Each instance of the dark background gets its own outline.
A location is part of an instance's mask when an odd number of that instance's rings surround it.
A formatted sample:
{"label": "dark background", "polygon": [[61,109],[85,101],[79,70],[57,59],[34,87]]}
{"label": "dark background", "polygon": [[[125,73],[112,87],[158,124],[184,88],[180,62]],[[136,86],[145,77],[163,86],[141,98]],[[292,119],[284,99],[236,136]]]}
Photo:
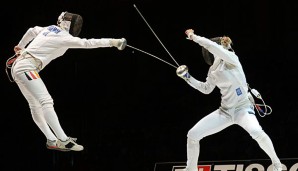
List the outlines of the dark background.
{"label": "dark background", "polygon": [[[240,59],[247,76],[248,83],[262,94],[264,100],[273,110],[272,114],[263,118],[258,116],[261,125],[271,138],[280,158],[298,158],[297,140],[298,126],[296,81],[297,75],[297,6],[286,1],[273,2],[268,0],[258,1],[217,1],[213,0],[203,1],[190,0],[181,2],[154,0],[54,0],[50,1],[42,0],[38,1],[8,1],[0,6],[1,22],[1,90],[2,101],[1,106],[1,170],[20,171],[26,170],[85,171],[105,170],[110,171],[153,171],[155,162],[186,162],[186,133],[199,119],[218,108],[220,101],[220,95],[217,89],[209,95],[205,95],[192,88],[176,75],[175,68],[151,56],[132,49],[128,47],[122,51],[112,48],[84,49],[69,49],[64,56],[51,62],[40,74],[54,99],[56,112],[67,135],[78,138],[78,143],[84,145],[85,149],[81,152],[61,152],[51,151],[45,148],[46,139],[33,121],[26,101],[15,83],[10,83],[5,73],[5,61],[14,54],[13,49],[29,27],[55,24],[62,10],[81,14],[85,20],[80,37],[87,38],[126,38],[129,44],[175,65],[187,64],[190,74],[199,80],[205,80],[208,68],[201,57],[201,46],[185,39],[184,31],[189,28],[194,29],[196,34],[210,38],[225,35],[230,36],[234,43],[233,47]],[[240,126],[232,126],[219,133],[205,138],[201,142],[200,160],[225,160],[268,159],[267,155],[262,151],[254,140]]]}

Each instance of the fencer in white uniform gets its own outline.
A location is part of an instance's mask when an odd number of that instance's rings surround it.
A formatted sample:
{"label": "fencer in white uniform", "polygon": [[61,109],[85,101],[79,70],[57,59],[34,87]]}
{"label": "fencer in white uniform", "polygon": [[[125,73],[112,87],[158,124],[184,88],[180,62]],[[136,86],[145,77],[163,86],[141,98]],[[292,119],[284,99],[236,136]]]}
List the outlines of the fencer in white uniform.
{"label": "fencer in white uniform", "polygon": [[248,97],[248,87],[243,69],[238,57],[233,50],[231,46],[232,40],[226,36],[216,38],[212,40],[196,35],[193,29],[189,29],[185,31],[188,38],[203,47],[203,55],[206,62],[211,65],[208,72],[206,81],[200,81],[191,76],[186,65],[179,66],[176,71],[178,76],[184,79],[189,85],[205,94],[209,94],[217,87],[219,88],[221,95],[221,103],[219,108],[204,117],[200,120],[188,131],[187,138],[187,165],[185,170],[190,171],[196,171],[198,170],[197,166],[200,152],[200,140],[207,136],[214,134],[234,124],[238,125],[248,132],[253,139],[256,140],[259,145],[271,159],[273,171],[282,171],[282,165],[276,153],[272,142],[268,135],[264,131],[260,125],[255,114],[253,105]]}
{"label": "fencer in white uniform", "polygon": [[73,138],[66,135],[60,124],[56,113],[53,106],[54,102],[39,74],[50,62],[57,58],[62,56],[68,49],[85,49],[111,47],[115,47],[122,51],[126,45],[126,38],[117,39],[109,38],[94,39],[96,38],[86,39],[77,37],[81,31],[81,29],[83,22],[83,18],[78,14],[66,12],[62,12],[58,18],[57,25],[51,25],[43,27],[37,26],[28,29],[19,42],[17,46],[13,48],[18,57],[11,66],[11,74],[28,103],[34,121],[45,136],[47,140],[46,147],[50,149],[65,151],[79,151],[83,150],[83,146],[76,143],[76,138]]}

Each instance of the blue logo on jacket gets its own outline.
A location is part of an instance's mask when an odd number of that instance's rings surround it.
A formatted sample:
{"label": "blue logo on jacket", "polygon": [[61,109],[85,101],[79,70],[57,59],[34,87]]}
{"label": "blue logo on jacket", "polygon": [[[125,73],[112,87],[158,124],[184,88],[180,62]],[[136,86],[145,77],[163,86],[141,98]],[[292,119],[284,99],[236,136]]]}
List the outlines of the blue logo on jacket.
{"label": "blue logo on jacket", "polygon": [[47,36],[48,33],[52,32],[57,34],[62,31],[57,27],[53,25],[51,26],[50,26],[46,29],[49,31],[42,34],[45,36]]}
{"label": "blue logo on jacket", "polygon": [[240,88],[238,88],[237,87],[236,92],[239,97],[242,93],[242,92]]}

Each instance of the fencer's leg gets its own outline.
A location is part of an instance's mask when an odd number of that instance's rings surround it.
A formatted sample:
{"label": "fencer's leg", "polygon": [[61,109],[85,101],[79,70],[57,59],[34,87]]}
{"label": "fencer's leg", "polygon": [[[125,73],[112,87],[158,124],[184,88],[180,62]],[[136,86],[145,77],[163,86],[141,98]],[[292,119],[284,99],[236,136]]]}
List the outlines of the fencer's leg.
{"label": "fencer's leg", "polygon": [[276,153],[272,142],[268,135],[263,131],[259,131],[261,132],[255,132],[252,134],[258,134],[253,136],[256,138],[254,138],[258,143],[261,148],[266,152],[274,164],[275,163],[280,163],[280,162],[279,158],[278,158]]}
{"label": "fencer's leg", "polygon": [[[27,97],[27,95],[26,94],[26,98],[29,103],[29,106],[33,120],[35,123],[43,133],[46,137],[48,140],[52,140],[53,141],[58,139],[56,137],[48,125],[44,117],[43,113],[42,108],[39,103],[35,101],[35,99],[30,96],[30,92]],[[22,89],[21,91],[23,92]],[[24,92],[23,94],[25,94]]]}
{"label": "fencer's leg", "polygon": [[187,165],[185,170],[188,171],[197,171],[198,160],[200,152],[200,145],[198,140],[192,140],[191,138],[187,138],[187,161],[186,165]]}
{"label": "fencer's leg", "polygon": [[277,155],[272,142],[270,138],[264,131],[260,125],[255,115],[246,113],[239,115],[238,124],[242,127],[250,134],[253,139],[255,139],[261,148],[270,158],[273,164],[280,164],[280,160]]}
{"label": "fencer's leg", "polygon": [[187,165],[185,170],[190,171],[195,171],[199,170],[197,168],[198,160],[200,152],[200,143],[199,145],[200,140],[207,136],[214,134],[224,129],[232,124],[232,121],[230,117],[226,115],[221,113],[220,110],[217,110],[201,119],[198,123],[188,131],[187,138],[188,136],[187,143]]}
{"label": "fencer's leg", "polygon": [[254,138],[257,142],[259,145],[265,152],[270,158],[272,162],[272,171],[282,171],[282,165],[279,158],[278,157],[276,153],[272,142],[268,135],[263,131],[258,131],[260,132],[254,132],[252,133],[255,138]]}
{"label": "fencer's leg", "polygon": [[[42,80],[39,76],[37,72],[33,71],[28,71],[26,72],[22,72],[15,74],[16,83],[22,86],[18,86],[20,87],[23,94],[28,101],[29,104],[31,109],[33,109],[34,119],[40,120],[39,121],[40,125],[42,125],[41,129],[43,129],[42,132],[48,134],[45,136],[52,138],[53,135],[50,135],[48,128],[47,129],[44,123],[45,119],[46,122],[51,128],[54,132],[57,137],[62,140],[67,140],[68,137],[67,137],[62,128],[60,125],[58,118],[55,111],[54,110],[53,105],[53,101],[47,90],[47,89]],[[39,109],[35,108],[36,106],[35,101],[36,101],[40,104],[42,111],[42,115],[35,115],[35,114],[40,112]],[[41,118],[43,114],[44,119],[44,120]]]}
{"label": "fencer's leg", "polygon": [[57,139],[57,138],[48,125],[44,117],[43,112],[41,106],[39,107],[33,107],[35,108],[29,107],[31,108],[31,112],[32,116],[33,119],[36,124],[40,129],[46,137],[49,140],[56,141]]}
{"label": "fencer's leg", "polygon": [[24,74],[18,74],[14,73],[16,74],[15,78],[15,82],[16,82],[21,92],[27,101],[29,105],[30,110],[33,120],[35,123],[43,133],[47,139],[51,140],[55,140],[57,139],[56,137],[48,125],[44,117],[41,106],[38,101],[35,100],[35,99],[28,90],[27,88],[28,84],[28,81]]}
{"label": "fencer's leg", "polygon": [[127,40],[124,38],[120,38],[122,39],[110,39],[110,42],[111,46],[116,47],[119,49],[117,50],[122,50],[126,47],[127,43]]}
{"label": "fencer's leg", "polygon": [[50,99],[46,99],[43,103],[42,101],[42,109],[46,120],[49,125],[55,133],[55,134],[59,140],[65,141],[69,138],[68,137],[65,133],[61,126],[57,115],[54,109],[53,104]]}

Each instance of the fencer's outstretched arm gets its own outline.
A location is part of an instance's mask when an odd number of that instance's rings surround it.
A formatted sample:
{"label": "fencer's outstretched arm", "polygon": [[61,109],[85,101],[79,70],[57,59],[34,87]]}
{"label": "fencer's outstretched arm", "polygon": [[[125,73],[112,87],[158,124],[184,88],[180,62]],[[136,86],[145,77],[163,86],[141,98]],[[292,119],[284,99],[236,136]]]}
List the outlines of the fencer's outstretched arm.
{"label": "fencer's outstretched arm", "polygon": [[176,73],[179,77],[183,78],[190,86],[198,90],[204,94],[209,94],[214,90],[215,86],[214,83],[213,85],[211,81],[208,76],[205,83],[197,80],[189,74],[188,69],[189,68],[185,65],[182,65],[177,68]]}
{"label": "fencer's outstretched arm", "polygon": [[235,53],[228,50],[223,47],[224,46],[219,45],[211,40],[201,36],[196,35],[192,29],[189,29],[185,31],[185,32],[189,39],[192,40],[202,46],[215,56],[218,57],[227,62],[234,65],[239,65],[239,62],[238,57]]}
{"label": "fencer's outstretched arm", "polygon": [[[56,38],[57,40],[55,43],[56,46],[68,48],[82,48],[87,49],[103,47],[116,47],[120,50],[123,50],[126,46],[127,42],[125,38],[118,39],[110,38],[102,38],[98,39],[92,38],[88,39],[84,38],[75,37],[70,34],[61,33],[60,35],[55,37],[51,37],[51,40],[55,41]],[[45,29],[49,29],[48,32],[57,32],[57,33],[61,31],[55,27],[46,27],[34,26],[36,27],[29,28],[22,38],[19,43],[15,48],[15,51],[19,49],[23,49],[29,43],[41,32]],[[42,33],[46,35],[47,32]],[[46,37],[44,40],[46,41]],[[42,43],[44,42],[39,42]]]}
{"label": "fencer's outstretched arm", "polygon": [[74,37],[69,35],[65,35],[64,40],[59,42],[62,47],[75,48],[81,48],[88,49],[104,47],[117,47],[119,50],[123,50],[125,47],[127,43],[126,39],[124,38],[120,39],[108,38],[102,38],[98,39],[92,38],[88,39],[84,38]]}

